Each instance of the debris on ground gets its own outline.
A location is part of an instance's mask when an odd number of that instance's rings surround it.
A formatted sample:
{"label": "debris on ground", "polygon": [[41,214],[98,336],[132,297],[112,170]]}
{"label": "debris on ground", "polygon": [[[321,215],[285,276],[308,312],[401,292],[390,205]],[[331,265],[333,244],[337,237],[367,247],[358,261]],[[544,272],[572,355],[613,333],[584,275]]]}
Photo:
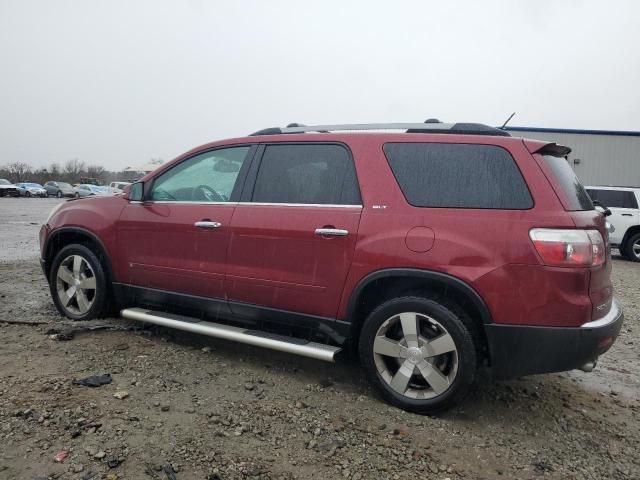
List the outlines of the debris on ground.
{"label": "debris on ground", "polygon": [[64,450],[57,453],[54,458],[54,461],[58,463],[63,463],[68,456],[69,452],[65,450]]}
{"label": "debris on ground", "polygon": [[90,376],[80,380],[74,379],[72,383],[75,385],[80,385],[89,387],[93,387],[93,388],[112,383],[112,379],[111,374],[106,373],[108,374]]}
{"label": "debris on ground", "polygon": [[122,400],[127,398],[128,396],[129,398],[129,392],[127,391],[117,391],[119,392],[115,392],[113,395],[114,398]]}

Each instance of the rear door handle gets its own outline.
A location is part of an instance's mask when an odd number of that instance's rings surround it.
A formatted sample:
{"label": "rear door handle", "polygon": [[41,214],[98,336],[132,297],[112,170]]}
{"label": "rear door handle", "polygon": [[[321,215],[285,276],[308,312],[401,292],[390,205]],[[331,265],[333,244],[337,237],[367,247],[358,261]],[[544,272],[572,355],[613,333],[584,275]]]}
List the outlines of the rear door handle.
{"label": "rear door handle", "polygon": [[333,228],[317,228],[315,231],[315,235],[322,236],[347,236],[349,232],[348,231],[348,230]]}
{"label": "rear door handle", "polygon": [[207,220],[202,220],[204,221],[198,221],[194,223],[195,226],[199,228],[208,229],[212,229],[221,227],[222,225],[221,223]]}

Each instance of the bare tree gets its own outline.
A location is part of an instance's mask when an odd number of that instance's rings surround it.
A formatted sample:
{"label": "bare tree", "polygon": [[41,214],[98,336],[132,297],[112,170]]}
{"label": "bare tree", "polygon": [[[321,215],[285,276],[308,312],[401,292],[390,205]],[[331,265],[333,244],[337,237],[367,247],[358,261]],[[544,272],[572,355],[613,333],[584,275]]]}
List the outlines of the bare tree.
{"label": "bare tree", "polygon": [[15,183],[23,182],[23,181],[27,180],[27,176],[32,173],[32,169],[29,164],[22,162],[16,162],[9,164],[6,168],[10,174],[15,180]]}
{"label": "bare tree", "polygon": [[59,164],[54,162],[53,164],[52,162],[48,170],[50,174],[53,178],[53,180],[55,180],[59,178],[61,174],[61,168]]}
{"label": "bare tree", "polygon": [[77,181],[80,174],[85,168],[85,163],[76,159],[71,159],[65,162],[64,167],[64,171],[69,181]]}
{"label": "bare tree", "polygon": [[100,178],[104,175],[105,171],[104,167],[100,165],[89,165],[87,168],[87,176],[93,178]]}

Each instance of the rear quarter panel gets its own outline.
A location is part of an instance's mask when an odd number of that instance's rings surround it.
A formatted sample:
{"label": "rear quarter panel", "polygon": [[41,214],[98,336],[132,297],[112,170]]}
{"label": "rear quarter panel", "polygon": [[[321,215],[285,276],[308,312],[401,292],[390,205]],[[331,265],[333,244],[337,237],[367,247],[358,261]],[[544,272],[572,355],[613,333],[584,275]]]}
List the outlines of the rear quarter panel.
{"label": "rear quarter panel", "polygon": [[[586,293],[589,282],[589,271],[560,269],[552,271],[543,266],[529,238],[529,229],[536,227],[573,228],[575,223],[564,210],[550,185],[520,138],[408,134],[389,137],[380,136],[377,143],[361,136],[348,141],[355,159],[363,196],[363,209],[355,255],[339,310],[339,318],[346,319],[350,295],[360,280],[370,273],[387,268],[418,268],[449,274],[467,283],[478,292],[490,309],[494,322],[508,324],[554,325],[561,323],[568,325],[584,323],[590,316],[591,304]],[[525,210],[460,209],[450,208],[420,208],[409,205],[394,177],[383,151],[383,145],[387,142],[475,143],[501,146],[508,150],[514,158],[527,183],[534,201],[533,209]],[[418,225],[434,231],[432,247],[424,252],[411,251],[406,244],[407,232]]]}

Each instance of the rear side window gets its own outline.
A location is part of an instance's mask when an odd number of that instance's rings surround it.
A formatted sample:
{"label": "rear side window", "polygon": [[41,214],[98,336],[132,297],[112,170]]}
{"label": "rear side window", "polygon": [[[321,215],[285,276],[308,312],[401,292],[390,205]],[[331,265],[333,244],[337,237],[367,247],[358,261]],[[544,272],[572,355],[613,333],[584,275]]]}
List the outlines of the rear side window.
{"label": "rear side window", "polygon": [[262,203],[326,204],[349,205],[361,205],[361,199],[355,169],[350,154],[344,146],[332,144],[321,145],[317,144],[284,144],[266,146],[260,165],[253,194],[252,201]]}
{"label": "rear side window", "polygon": [[594,207],[590,197],[566,159],[563,157],[557,157],[549,155],[543,155],[544,160],[551,169],[557,181],[557,186],[562,189],[566,197],[567,204],[565,206],[566,209],[571,211],[588,210],[593,210]]}
{"label": "rear side window", "polygon": [[385,155],[405,197],[411,205],[419,207],[475,208],[484,209],[527,209],[533,207],[533,201],[523,178],[511,155],[502,148],[490,145],[419,143],[389,143],[384,146]]}
{"label": "rear side window", "polygon": [[629,191],[613,190],[588,189],[588,193],[592,200],[597,201],[604,207],[637,209],[638,207],[637,201],[633,192]]}

